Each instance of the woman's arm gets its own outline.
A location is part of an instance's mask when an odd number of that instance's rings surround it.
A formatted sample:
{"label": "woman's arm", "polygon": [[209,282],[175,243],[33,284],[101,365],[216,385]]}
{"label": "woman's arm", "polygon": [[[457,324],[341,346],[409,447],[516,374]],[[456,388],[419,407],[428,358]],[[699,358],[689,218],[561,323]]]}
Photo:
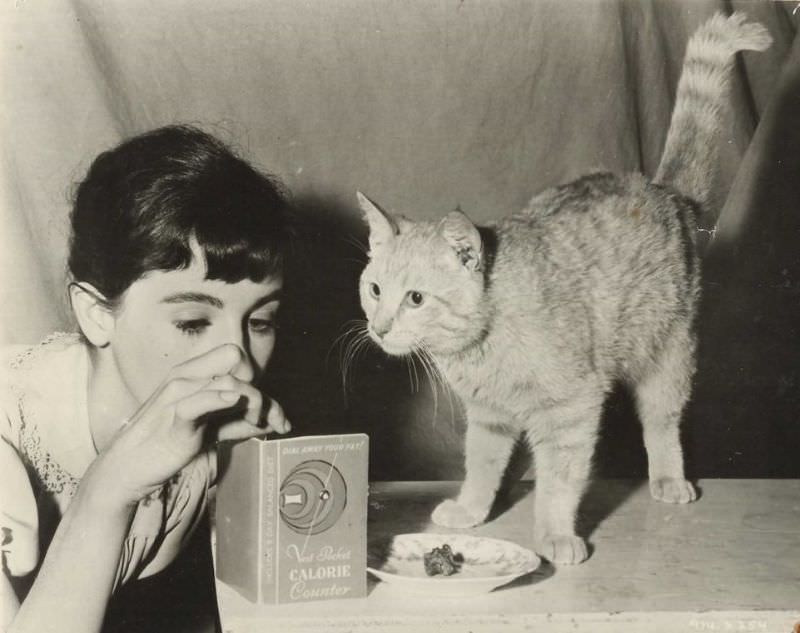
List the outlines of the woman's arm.
{"label": "woman's arm", "polygon": [[220,439],[240,440],[263,435],[270,431],[287,432],[290,426],[277,403],[269,408],[264,426],[260,426],[263,398],[255,388],[230,374],[241,360],[239,348],[227,344],[175,367],[172,375],[141,407],[90,466],[60,523],[32,587],[8,629],[8,633],[42,633],[59,632],[94,633],[101,629],[107,604],[113,588],[122,549],[138,500],[159,490],[164,481],[180,470],[204,448],[209,413],[236,408],[235,412],[215,430]]}
{"label": "woman's arm", "polygon": [[93,633],[101,630],[108,601],[111,594],[121,552],[135,506],[110,498],[101,481],[90,468],[59,525],[31,589],[8,628],[8,633],[33,633],[68,632]]}
{"label": "woman's arm", "polygon": [[15,615],[19,607],[19,603],[14,588],[9,579],[4,573],[0,573],[0,630],[6,631],[10,621]]}

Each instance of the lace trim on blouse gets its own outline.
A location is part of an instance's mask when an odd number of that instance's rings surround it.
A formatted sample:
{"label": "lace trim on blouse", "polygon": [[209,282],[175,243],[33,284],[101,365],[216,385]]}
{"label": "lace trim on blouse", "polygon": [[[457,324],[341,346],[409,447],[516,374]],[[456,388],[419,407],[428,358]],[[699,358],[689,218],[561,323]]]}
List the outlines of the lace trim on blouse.
{"label": "lace trim on blouse", "polygon": [[[19,450],[26,467],[35,472],[43,489],[52,493],[65,494],[72,499],[77,489],[79,480],[63,468],[48,451],[42,448],[38,423],[31,407],[26,407],[26,394],[16,382],[12,382],[11,389],[16,397],[20,420],[20,432]],[[53,343],[78,338],[75,334],[58,332],[48,336],[37,345],[27,349],[16,356],[10,363],[11,369],[20,370],[29,369],[34,361],[41,356],[45,348]]]}

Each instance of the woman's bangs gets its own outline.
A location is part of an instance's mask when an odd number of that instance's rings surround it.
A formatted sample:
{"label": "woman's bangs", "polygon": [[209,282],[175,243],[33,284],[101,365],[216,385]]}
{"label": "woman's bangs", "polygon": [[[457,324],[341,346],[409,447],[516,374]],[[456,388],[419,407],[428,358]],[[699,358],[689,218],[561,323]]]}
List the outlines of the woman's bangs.
{"label": "woman's bangs", "polygon": [[269,277],[281,275],[283,267],[283,257],[281,239],[276,235],[250,235],[230,234],[227,239],[222,235],[205,236],[199,233],[195,236],[205,257],[207,268],[207,278],[233,283],[247,279],[254,282],[260,282]]}

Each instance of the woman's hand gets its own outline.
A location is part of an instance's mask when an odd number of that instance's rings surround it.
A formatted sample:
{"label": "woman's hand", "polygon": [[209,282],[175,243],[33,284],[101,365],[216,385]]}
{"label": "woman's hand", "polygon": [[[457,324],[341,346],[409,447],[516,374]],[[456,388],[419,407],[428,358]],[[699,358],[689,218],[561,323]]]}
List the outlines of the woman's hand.
{"label": "woman's hand", "polygon": [[243,361],[243,352],[234,345],[224,345],[176,366],[168,377],[119,432],[91,466],[85,477],[99,488],[99,493],[107,502],[134,505],[143,497],[159,489],[162,484],[186,465],[210,442],[217,440],[241,440],[264,435],[272,431],[287,433],[291,427],[278,403],[271,400],[265,408],[262,395],[256,388],[235,376]]}

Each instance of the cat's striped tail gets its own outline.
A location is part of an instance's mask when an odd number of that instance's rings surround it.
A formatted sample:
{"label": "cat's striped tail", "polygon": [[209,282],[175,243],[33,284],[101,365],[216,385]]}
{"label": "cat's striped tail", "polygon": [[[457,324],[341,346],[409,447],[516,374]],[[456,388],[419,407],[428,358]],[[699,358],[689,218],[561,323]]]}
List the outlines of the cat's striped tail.
{"label": "cat's striped tail", "polygon": [[654,178],[655,182],[669,185],[694,199],[707,209],[719,154],[719,137],[735,53],[741,50],[766,50],[772,40],[767,30],[760,23],[745,23],[746,16],[742,13],[734,13],[728,17],[718,12],[697,30],[689,40],[681,76],[678,84],[675,104],[662,158]]}

